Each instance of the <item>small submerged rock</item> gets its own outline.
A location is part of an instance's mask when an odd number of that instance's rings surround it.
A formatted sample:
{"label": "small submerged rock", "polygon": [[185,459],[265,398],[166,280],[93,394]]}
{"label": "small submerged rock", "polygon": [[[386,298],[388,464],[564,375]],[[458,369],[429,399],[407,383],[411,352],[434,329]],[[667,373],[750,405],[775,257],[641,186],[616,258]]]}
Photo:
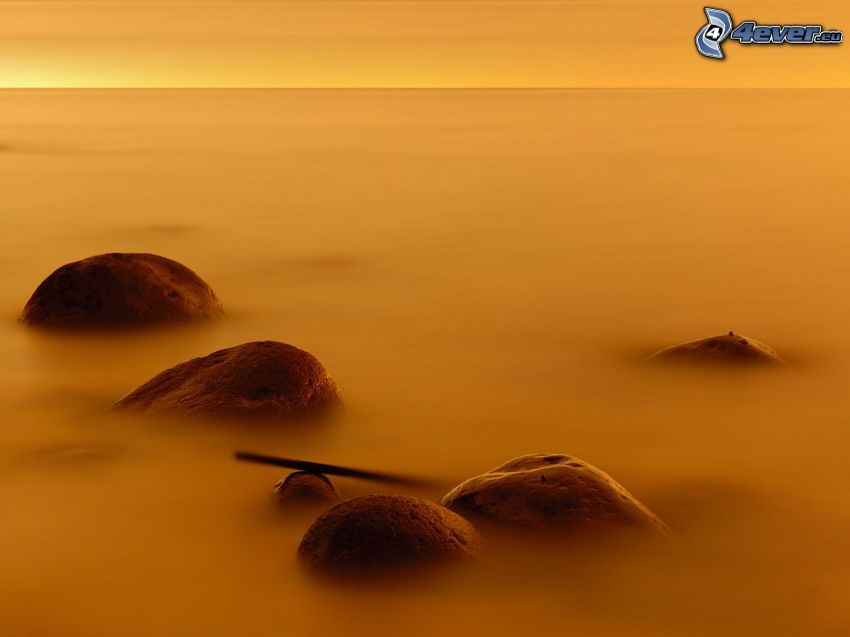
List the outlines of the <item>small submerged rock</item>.
{"label": "small submerged rock", "polygon": [[308,566],[320,572],[355,575],[463,561],[475,557],[483,544],[473,525],[457,514],[429,501],[413,497],[394,495],[372,495],[355,498],[338,504],[320,516],[306,532],[298,549],[299,558]]}
{"label": "small submerged rock", "polygon": [[33,464],[45,470],[56,470],[60,471],[85,469],[99,467],[115,460],[118,455],[117,450],[109,446],[96,444],[89,445],[71,444],[61,444],[31,450],[22,454],[21,461]]}
{"label": "small submerged rock", "polygon": [[275,502],[283,508],[328,505],[336,503],[340,500],[337,490],[329,478],[322,474],[300,471],[296,471],[288,475],[276,484],[273,495]]}
{"label": "small submerged rock", "polygon": [[63,328],[121,327],[183,322],[215,318],[223,313],[221,303],[209,285],[190,269],[175,261],[154,254],[134,253],[112,253],[94,256],[62,266],[45,279],[37,288],[23,310],[21,320],[29,325]]}
{"label": "small submerged rock", "polygon": [[442,500],[443,505],[472,520],[479,520],[510,527],[559,534],[594,533],[607,530],[636,529],[664,534],[669,532],[663,522],[608,475],[591,465],[571,456],[556,454],[537,454],[518,457],[482,475],[467,480],[448,493]]}
{"label": "small submerged rock", "polygon": [[785,366],[785,361],[772,349],[766,345],[754,339],[740,335],[731,331],[726,334],[696,340],[666,348],[652,355],[649,360],[653,362],[728,365],[762,365]]}
{"label": "small submerged rock", "polygon": [[273,340],[247,343],[184,362],[162,372],[118,401],[114,408],[134,410],[156,415],[162,414],[285,421],[298,417],[320,414],[341,405],[341,397],[335,383],[323,366],[312,354],[290,345]]}

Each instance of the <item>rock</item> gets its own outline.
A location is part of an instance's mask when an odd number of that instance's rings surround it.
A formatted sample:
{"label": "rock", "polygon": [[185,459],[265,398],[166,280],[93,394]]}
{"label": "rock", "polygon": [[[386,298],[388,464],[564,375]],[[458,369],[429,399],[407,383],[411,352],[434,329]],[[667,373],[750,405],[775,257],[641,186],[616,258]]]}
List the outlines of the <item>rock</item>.
{"label": "rock", "polygon": [[299,558],[310,567],[320,572],[340,574],[361,574],[463,561],[474,557],[481,548],[481,539],[474,527],[465,519],[443,507],[419,498],[394,495],[369,495],[339,503],[319,517],[307,531],[298,549]]}
{"label": "rock", "polygon": [[229,418],[245,418],[284,421],[303,416],[319,414],[341,405],[341,398],[335,383],[320,362],[312,355],[291,345],[273,341],[247,343],[184,362],[162,372],[117,402],[114,408],[135,410],[157,415],[164,414]]}
{"label": "rock", "polygon": [[557,454],[523,455],[482,475],[467,480],[448,493],[442,500],[443,505],[472,520],[479,520],[504,526],[560,535],[567,534],[594,534],[604,530],[637,529],[663,534],[669,533],[667,527],[650,511],[610,477],[598,469],[574,457]]}
{"label": "rock", "polygon": [[661,350],[650,357],[649,361],[669,363],[683,363],[725,365],[762,365],[785,366],[785,361],[771,348],[754,339],[736,334],[731,331],[729,333],[688,342]]}
{"label": "rock", "polygon": [[24,308],[21,320],[31,325],[70,328],[130,326],[209,319],[223,314],[222,305],[211,288],[191,270],[177,262],[157,255],[138,253],[111,253],[91,257],[62,266],[40,284]]}
{"label": "rock", "polygon": [[275,501],[283,508],[306,506],[313,506],[338,503],[339,499],[338,492],[329,478],[322,474],[312,473],[304,471],[296,471],[288,475],[276,484],[273,496]]}
{"label": "rock", "polygon": [[119,454],[115,449],[105,445],[95,444],[90,446],[71,443],[72,444],[62,444],[33,449],[22,454],[20,460],[27,464],[33,464],[41,470],[48,471],[54,470],[59,471],[87,469],[101,466],[115,460]]}

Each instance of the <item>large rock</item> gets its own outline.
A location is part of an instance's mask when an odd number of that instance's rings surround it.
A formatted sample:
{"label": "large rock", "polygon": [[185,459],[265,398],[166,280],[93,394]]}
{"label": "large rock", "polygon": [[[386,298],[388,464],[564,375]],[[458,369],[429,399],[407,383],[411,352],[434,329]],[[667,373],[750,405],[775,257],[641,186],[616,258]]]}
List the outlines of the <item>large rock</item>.
{"label": "large rock", "polygon": [[325,475],[303,471],[296,471],[288,475],[276,484],[273,496],[276,503],[284,509],[310,507],[333,504],[339,501],[339,494],[331,481]]}
{"label": "large rock", "polygon": [[323,366],[314,356],[291,345],[273,341],[262,341],[243,344],[184,362],[162,372],[117,402],[114,407],[157,414],[274,420],[283,421],[327,411],[341,404],[341,398],[335,383]]}
{"label": "large rock", "polygon": [[307,531],[298,549],[299,556],[304,563],[320,572],[343,574],[360,574],[462,561],[474,557],[481,547],[481,540],[475,528],[466,520],[449,510],[423,499],[394,495],[370,495],[346,501],[335,506],[321,515]]}
{"label": "large rock", "polygon": [[26,323],[40,326],[74,328],[97,327],[114,327],[188,321],[213,318],[222,314],[222,305],[211,288],[190,269],[177,262],[157,255],[138,253],[111,253],[91,257],[62,266],[45,279],[37,288],[25,306],[21,319]]}
{"label": "large rock", "polygon": [[643,530],[667,535],[667,527],[650,511],[610,477],[598,469],[574,457],[557,454],[537,454],[518,457],[482,475],[467,480],[448,493],[442,500],[443,505],[472,520],[479,520],[503,526],[556,534],[597,533],[610,530]]}
{"label": "large rock", "polygon": [[731,331],[726,334],[695,340],[661,350],[650,357],[649,361],[664,363],[678,363],[745,366],[752,365],[783,366],[787,364],[773,349],[754,339],[740,335]]}

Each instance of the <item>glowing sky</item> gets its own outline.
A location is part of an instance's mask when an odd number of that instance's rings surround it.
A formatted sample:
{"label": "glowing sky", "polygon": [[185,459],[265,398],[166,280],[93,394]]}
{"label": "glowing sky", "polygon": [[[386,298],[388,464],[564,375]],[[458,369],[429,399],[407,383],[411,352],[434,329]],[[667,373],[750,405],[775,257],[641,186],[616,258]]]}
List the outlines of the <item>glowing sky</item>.
{"label": "glowing sky", "polygon": [[[690,87],[785,86],[850,87],[850,42],[837,47],[726,45],[729,59],[720,63],[699,57],[692,38],[704,22],[703,0],[569,0],[558,2],[423,1],[229,1],[15,1],[0,0],[0,87],[264,87]],[[725,1],[716,3],[731,11],[736,20],[751,18],[763,23],[822,23],[828,28],[850,30],[850,3],[846,0]]]}

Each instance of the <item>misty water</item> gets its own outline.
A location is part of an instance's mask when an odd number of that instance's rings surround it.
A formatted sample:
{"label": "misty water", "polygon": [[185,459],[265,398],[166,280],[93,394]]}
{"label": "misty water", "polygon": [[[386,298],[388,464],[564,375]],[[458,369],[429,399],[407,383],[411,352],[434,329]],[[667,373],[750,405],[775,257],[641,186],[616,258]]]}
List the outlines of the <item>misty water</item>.
{"label": "misty water", "polygon": [[[846,159],[848,94],[843,91],[722,90],[382,91],[55,91],[5,91],[0,98],[0,398],[3,414],[0,447],[0,634],[8,636],[514,634],[553,631],[589,636],[710,636],[846,635],[850,628],[848,409],[850,405],[850,320]],[[449,488],[521,453],[572,453],[609,473],[669,524],[676,536],[666,546],[494,543],[478,563],[465,569],[373,587],[329,586],[302,573],[294,553],[311,517],[279,514],[268,499],[283,471],[233,462],[237,448],[427,477],[436,487],[415,491],[338,478],[343,497],[390,490],[438,500]],[[131,418],[108,410],[114,401],[171,364],[244,342],[266,339],[288,342],[316,354],[341,386],[348,407],[340,418],[309,430]],[[152,252],[179,260],[208,280],[224,303],[227,318],[207,325],[107,334],[60,334],[28,329],[16,319],[38,282],[63,263],[109,251]],[[656,348],[732,329],[768,343],[792,364],[785,372],[718,373],[661,371],[641,363]]]}

